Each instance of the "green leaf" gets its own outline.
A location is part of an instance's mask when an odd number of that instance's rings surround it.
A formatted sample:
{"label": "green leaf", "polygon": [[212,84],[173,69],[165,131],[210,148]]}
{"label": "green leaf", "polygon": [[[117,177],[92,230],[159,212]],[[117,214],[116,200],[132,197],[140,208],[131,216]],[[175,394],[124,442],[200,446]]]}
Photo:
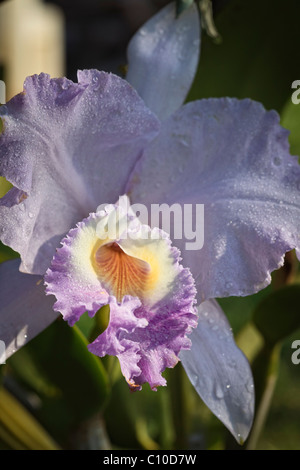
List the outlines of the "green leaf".
{"label": "green leaf", "polygon": [[171,384],[169,380],[169,373],[174,373],[174,369],[167,369],[164,374],[167,380],[168,387],[158,387],[157,391],[153,393],[148,384],[144,384],[142,391],[131,392],[123,376],[113,384],[111,399],[105,410],[104,415],[107,431],[114,446],[118,448],[142,449],[154,450],[158,447],[168,449],[173,448],[173,440],[175,431],[172,419],[171,400],[170,394]]}
{"label": "green leaf", "polygon": [[[9,190],[12,186],[4,177],[0,177],[0,198],[4,196]],[[0,134],[1,132],[1,125],[0,127]],[[1,119],[0,122],[1,124]]]}
{"label": "green leaf", "polygon": [[67,438],[70,430],[97,413],[103,410],[109,395],[109,387],[108,378],[100,359],[90,353],[87,348],[87,340],[76,326],[71,328],[62,320],[58,320],[51,325],[8,360],[10,366],[21,381],[38,394],[41,400],[41,405],[37,411],[37,416],[45,427],[57,439],[63,440]]}
{"label": "green leaf", "polygon": [[300,62],[294,59],[299,56],[298,47],[300,40],[300,30],[299,26],[300,4],[299,0],[279,0],[269,1],[253,0],[249,2],[242,0],[232,0],[228,2],[216,2],[214,16],[215,26],[222,38],[222,43],[217,46],[207,34],[202,36],[201,56],[197,75],[188,100],[210,97],[230,96],[240,98],[248,97],[262,102],[267,109],[273,108],[280,112],[287,100],[291,95],[291,85],[293,81],[300,78]]}
{"label": "green leaf", "polygon": [[0,242],[0,263],[14,258],[18,258],[19,256],[20,255],[9,247]]}
{"label": "green leaf", "polygon": [[12,394],[8,392],[5,388],[1,387],[0,390],[0,438],[10,446],[15,449],[48,450],[59,450],[59,447],[33,416],[28,411]]}
{"label": "green leaf", "polygon": [[106,306],[101,307],[96,313],[93,319],[94,319],[94,325],[93,329],[90,333],[89,338],[90,342],[92,342],[101,334],[105,331],[109,323],[110,315],[110,309],[109,305],[104,305]]}
{"label": "green leaf", "polygon": [[256,399],[256,409],[254,423],[246,447],[249,450],[254,450],[256,449],[259,438],[263,431],[269,411],[271,407],[274,393],[279,374],[281,344],[279,343],[271,349],[266,345],[262,347],[261,351],[257,355],[252,364],[252,369],[254,378]]}
{"label": "green leaf", "polygon": [[253,315],[253,321],[256,327],[264,337],[265,341],[270,348],[291,334],[300,327],[300,285],[296,284],[294,285],[286,286],[274,292],[264,299],[256,308]]}

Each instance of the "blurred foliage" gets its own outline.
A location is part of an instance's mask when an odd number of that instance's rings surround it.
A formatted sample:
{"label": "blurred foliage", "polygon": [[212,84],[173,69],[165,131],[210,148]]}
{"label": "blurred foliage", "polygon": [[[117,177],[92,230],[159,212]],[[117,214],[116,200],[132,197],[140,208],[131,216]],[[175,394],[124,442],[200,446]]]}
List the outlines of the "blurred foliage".
{"label": "blurred foliage", "polygon": [[300,116],[300,105],[295,105],[289,98],[282,110],[281,117],[281,121],[283,126],[290,131],[290,143],[291,153],[298,156],[300,159],[300,134],[299,130]]}
{"label": "blurred foliage", "polygon": [[176,12],[178,16],[182,13],[188,8],[191,6],[194,1],[195,0],[176,0]]}
{"label": "blurred foliage", "polygon": [[76,326],[71,328],[62,320],[57,320],[8,360],[9,369],[17,379],[17,385],[30,392],[38,395],[41,401],[39,406],[35,411],[36,416],[55,438],[59,442],[65,445],[70,435],[78,425],[102,410],[108,397],[109,385],[107,374],[100,360],[87,350],[87,340]]}
{"label": "blurred foliage", "polygon": [[300,309],[300,284],[296,284],[294,285],[286,286],[274,292],[259,303],[253,314],[253,322],[264,338],[265,343],[269,346],[272,347],[300,328],[300,317],[299,313]]}
{"label": "blurred foliage", "polygon": [[[42,428],[40,435],[46,437],[41,446],[50,448],[54,446],[91,448],[96,439],[98,448],[169,449],[183,445],[193,449],[215,449],[236,448],[232,436],[201,401],[179,365],[165,373],[169,386],[154,393],[146,385],[141,392],[131,393],[120,371],[117,358],[98,359],[87,351],[86,344],[107,321],[108,312],[100,312],[93,321],[85,314],[75,328],[69,328],[63,321],[57,321],[0,367],[0,379],[4,386],[0,389],[4,402],[10,400],[11,421],[15,427],[9,427],[0,409],[0,448],[32,448],[37,429]],[[241,98],[248,97],[262,102],[267,109],[276,109],[280,114],[283,125],[291,131],[290,138],[292,152],[300,157],[300,107],[291,103],[291,83],[300,77],[300,65],[298,59],[300,4],[298,0],[272,0],[246,2],[242,0],[213,1],[215,25],[222,39],[218,44],[204,32],[202,36],[202,48],[200,65],[188,101],[208,97],[231,96]],[[299,295],[300,277],[299,264],[295,257],[287,257],[286,266],[273,275],[272,285],[255,295],[239,298],[218,299],[228,317],[239,345],[252,363],[258,393],[257,420],[254,427],[255,435],[250,436],[252,446],[259,449],[300,449],[300,402],[298,398],[300,385],[300,367],[291,362],[291,344],[294,339],[300,339],[300,302]],[[0,245],[0,262],[18,255],[4,245]],[[25,437],[19,418],[20,413],[31,421],[29,436]],[[0,183],[0,196],[9,189],[3,179]],[[95,416],[97,425],[91,437]],[[178,2],[182,8],[190,1]],[[286,275],[288,262],[292,267]]]}
{"label": "blurred foliage", "polygon": [[[5,178],[1,177],[0,178],[0,198],[4,196],[12,186],[9,182],[7,182]],[[1,132],[1,123],[2,121],[0,119],[0,134]]]}
{"label": "blurred foliage", "polygon": [[214,1],[216,13],[215,18],[215,25],[222,39],[221,44],[216,44],[206,35],[202,34],[202,45],[199,69],[189,96],[189,101],[201,98],[228,96],[240,98],[250,97],[263,103],[267,109],[275,109],[280,112],[291,97],[291,83],[300,76],[298,56],[298,46],[300,42],[300,33],[298,21],[300,7],[298,0],[271,0],[246,2],[242,0]]}

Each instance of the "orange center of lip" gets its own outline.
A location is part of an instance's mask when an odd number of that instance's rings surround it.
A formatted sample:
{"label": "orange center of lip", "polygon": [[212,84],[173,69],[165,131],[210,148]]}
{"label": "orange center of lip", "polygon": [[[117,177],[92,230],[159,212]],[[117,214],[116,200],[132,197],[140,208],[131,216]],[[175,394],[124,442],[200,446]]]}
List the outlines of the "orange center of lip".
{"label": "orange center of lip", "polygon": [[97,274],[101,282],[117,299],[120,303],[124,295],[130,295],[143,298],[143,294],[147,288],[150,274],[150,267],[148,263],[125,253],[119,245],[115,242],[101,246],[95,253],[94,264]]}

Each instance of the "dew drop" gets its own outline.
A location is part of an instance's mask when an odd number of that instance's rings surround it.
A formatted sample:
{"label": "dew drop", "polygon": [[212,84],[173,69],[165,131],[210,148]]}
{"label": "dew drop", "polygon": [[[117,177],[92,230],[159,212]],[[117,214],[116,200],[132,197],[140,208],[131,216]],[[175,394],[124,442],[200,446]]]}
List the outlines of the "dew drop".
{"label": "dew drop", "polygon": [[100,87],[100,84],[99,79],[96,75],[95,78],[94,76],[92,80],[93,86],[93,91],[98,91]]}
{"label": "dew drop", "polygon": [[199,381],[199,376],[195,374],[193,374],[190,376],[190,380],[194,387],[197,388]]}
{"label": "dew drop", "polygon": [[219,385],[220,384],[216,384],[215,389],[215,395],[217,399],[222,399],[224,396],[223,392]]}
{"label": "dew drop", "polygon": [[179,141],[181,145],[183,145],[185,147],[189,147],[189,143],[183,138],[182,137]]}
{"label": "dew drop", "polygon": [[273,160],[274,165],[276,166],[280,166],[281,164],[281,158],[277,156],[275,156]]}
{"label": "dew drop", "polygon": [[230,367],[234,369],[235,369],[237,365],[235,360],[231,359],[228,363],[229,367]]}
{"label": "dew drop", "polygon": [[252,393],[254,389],[254,385],[252,381],[250,379],[246,385],[246,390],[247,388],[248,392]]}
{"label": "dew drop", "polygon": [[61,87],[63,90],[67,90],[69,88],[70,84],[66,81],[64,81],[61,86]]}

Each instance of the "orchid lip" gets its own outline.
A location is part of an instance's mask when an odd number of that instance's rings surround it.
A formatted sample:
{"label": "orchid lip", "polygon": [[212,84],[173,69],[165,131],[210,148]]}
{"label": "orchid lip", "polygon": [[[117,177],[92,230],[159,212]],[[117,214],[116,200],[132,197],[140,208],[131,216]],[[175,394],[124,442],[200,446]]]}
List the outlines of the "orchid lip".
{"label": "orchid lip", "polygon": [[130,295],[142,298],[144,297],[144,293],[151,281],[151,267],[147,262],[127,254],[125,252],[117,242],[112,242],[100,246],[95,252],[92,257],[93,266],[100,280],[108,291],[114,294],[119,303],[125,295]]}
{"label": "orchid lip", "polygon": [[[194,281],[189,270],[180,264],[180,251],[172,245],[169,235],[160,230],[160,237],[131,237],[131,230],[137,235],[147,228],[151,236],[151,228],[140,224],[137,218],[130,211],[126,212],[127,196],[120,196],[119,200],[113,207],[109,206],[104,212],[91,213],[88,218],[78,223],[61,242],[61,247],[57,251],[45,276],[46,292],[55,296],[54,310],[60,312],[72,327],[86,311],[91,318],[104,305],[109,305],[110,317],[107,327],[88,347],[89,351],[98,356],[113,355],[118,357],[123,374],[131,390],[140,390],[143,384],[147,382],[153,390],[167,382],[161,375],[165,369],[174,367],[178,361],[179,350],[190,348],[189,333],[197,324],[195,290]],[[112,219],[121,230],[121,238],[111,238],[113,230],[106,230]],[[126,222],[135,221],[133,230],[130,225],[127,233],[122,219]]]}

